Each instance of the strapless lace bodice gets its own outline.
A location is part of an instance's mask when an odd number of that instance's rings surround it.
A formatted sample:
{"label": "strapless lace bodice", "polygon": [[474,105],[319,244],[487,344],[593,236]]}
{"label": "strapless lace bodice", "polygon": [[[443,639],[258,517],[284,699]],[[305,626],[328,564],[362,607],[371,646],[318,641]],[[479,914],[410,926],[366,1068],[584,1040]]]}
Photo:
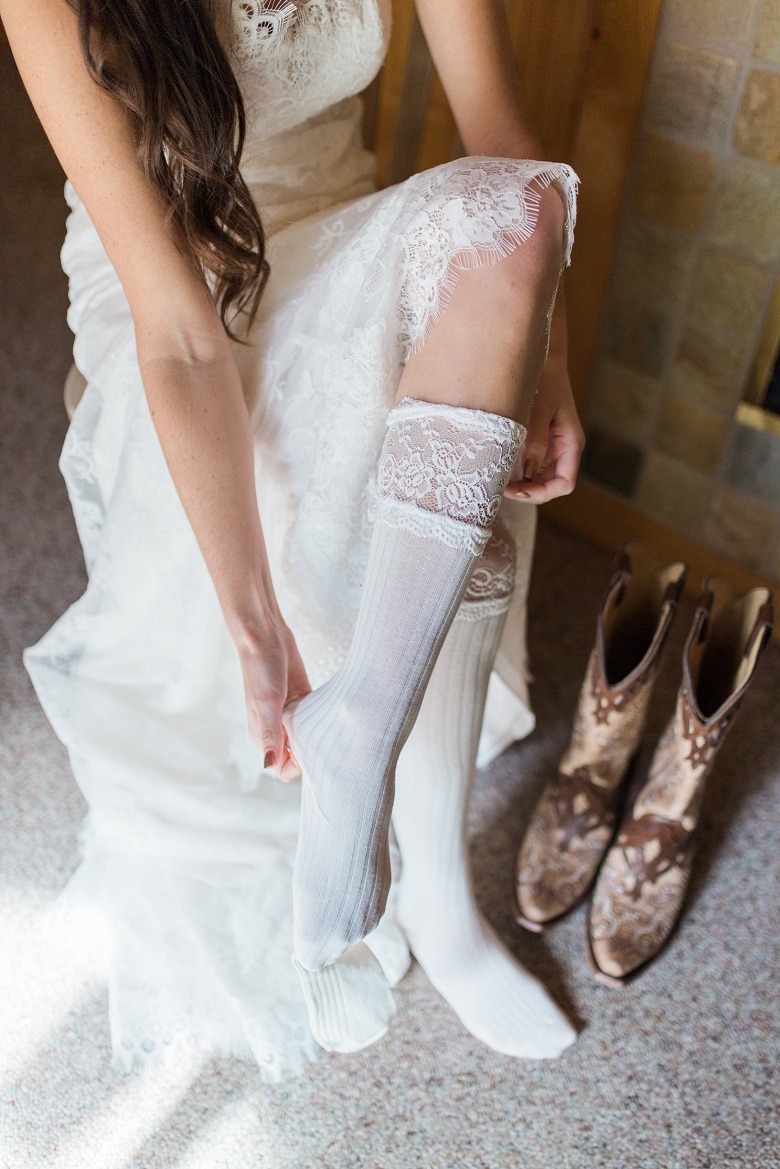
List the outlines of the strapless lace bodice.
{"label": "strapless lace bodice", "polygon": [[230,58],[245,100],[247,112],[247,138],[241,170],[251,188],[269,232],[323,208],[368,192],[373,186],[373,159],[361,144],[359,94],[375,76],[382,64],[390,33],[390,0],[232,0]]}
{"label": "strapless lace bodice", "polygon": [[390,0],[233,0],[231,58],[246,101],[249,120],[248,137],[250,145],[290,131],[347,97],[362,91],[379,71],[385,52],[390,25]]}

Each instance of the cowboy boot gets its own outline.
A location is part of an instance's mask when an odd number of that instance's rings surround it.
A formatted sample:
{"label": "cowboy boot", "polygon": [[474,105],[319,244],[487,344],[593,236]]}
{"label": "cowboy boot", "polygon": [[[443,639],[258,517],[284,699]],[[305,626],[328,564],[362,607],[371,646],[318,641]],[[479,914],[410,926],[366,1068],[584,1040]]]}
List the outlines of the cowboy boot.
{"label": "cowboy boot", "polygon": [[651,552],[637,541],[624,545],[616,561],[614,574],[598,615],[596,639],[581,689],[570,742],[555,777],[549,782],[536,807],[519,852],[515,871],[516,919],[523,926],[537,933],[573,909],[590,887],[614,833],[624,789],[645,725],[649,700],[656,681],[662,651],[684,581],[686,566],[679,562],[660,568]]}
{"label": "cowboy boot", "polygon": [[724,738],[754,678],[758,660],[770,636],[774,620],[770,590],[760,586],[735,599],[729,582],[712,577],[705,581],[683,654],[683,673],[674,714],[657,745],[646,782],[638,792],[599,873],[591,905],[588,927],[589,957],[597,980],[618,986],[654,958],[670,936],[678,920],[689,881],[698,834],[706,782]]}

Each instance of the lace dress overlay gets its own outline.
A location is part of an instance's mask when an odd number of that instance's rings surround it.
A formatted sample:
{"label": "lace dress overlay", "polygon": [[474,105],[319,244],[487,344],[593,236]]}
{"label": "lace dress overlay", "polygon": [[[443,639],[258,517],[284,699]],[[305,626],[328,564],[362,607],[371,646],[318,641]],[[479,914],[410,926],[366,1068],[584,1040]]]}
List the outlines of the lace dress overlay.
{"label": "lace dress overlay", "polygon": [[[299,785],[283,785],[266,773],[247,733],[239,663],[195,539],[169,475],[147,407],[137,360],[132,317],[122,288],[85,209],[67,182],[68,223],[61,259],[69,280],[75,362],[89,383],[68,430],[61,461],[89,574],[88,590],[25,655],[25,663],[90,808],[82,836],[82,861],[60,902],[63,914],[85,907],[103,914],[114,1059],[128,1069],[191,1045],[253,1058],[270,1080],[298,1072],[317,1052],[292,964],[291,879],[299,815]],[[422,345],[466,267],[498,260],[530,236],[543,187],[555,182],[567,206],[567,258],[571,246],[576,178],[564,164],[472,157],[457,160],[376,192],[373,157],[360,143],[361,92],[381,67],[390,31],[390,0],[231,0],[230,56],[247,104],[248,134],[242,169],[266,224],[271,275],[247,346],[234,347],[255,434],[257,493],[275,588],[314,687],[328,679],[346,655],[358,606],[374,518],[383,498],[378,485],[379,457],[402,369],[413,347]],[[503,499],[492,558],[470,585],[469,604],[508,607],[507,618],[489,689],[478,762],[482,765],[533,727],[526,687],[525,610],[535,518],[534,509]],[[381,480],[400,508],[404,491],[421,491],[400,443],[394,460],[381,468]],[[398,953],[406,947],[389,913],[377,932],[376,953]],[[453,504],[479,513],[479,452],[475,452],[473,491]]]}

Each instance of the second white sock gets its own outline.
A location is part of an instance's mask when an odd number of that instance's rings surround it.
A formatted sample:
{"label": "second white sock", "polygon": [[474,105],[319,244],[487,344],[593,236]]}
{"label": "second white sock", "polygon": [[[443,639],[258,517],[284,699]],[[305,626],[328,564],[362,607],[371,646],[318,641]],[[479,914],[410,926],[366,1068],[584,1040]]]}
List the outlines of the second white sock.
{"label": "second white sock", "polygon": [[401,852],[401,874],[396,911],[411,948],[435,988],[448,1001],[469,1031],[495,1050],[520,1058],[555,1058],[576,1039],[576,1033],[544,988],[509,952],[479,912],[473,895],[466,832],[466,816],[489,678],[505,620],[514,561],[514,543],[497,525],[476,574],[478,587],[471,587],[446,638],[429,683],[414,727],[397,764],[393,822]]}

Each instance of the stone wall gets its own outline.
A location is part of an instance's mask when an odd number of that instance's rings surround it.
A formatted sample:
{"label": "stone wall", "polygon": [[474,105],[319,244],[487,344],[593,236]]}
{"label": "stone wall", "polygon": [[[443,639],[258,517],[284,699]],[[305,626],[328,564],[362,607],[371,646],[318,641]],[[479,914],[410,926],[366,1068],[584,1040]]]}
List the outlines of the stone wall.
{"label": "stone wall", "polygon": [[734,414],[752,366],[780,268],[780,0],[666,0],[627,194],[613,278],[586,419],[588,438],[583,470],[586,477],[630,500],[642,513],[765,574],[780,579],[780,438],[737,423]]}

